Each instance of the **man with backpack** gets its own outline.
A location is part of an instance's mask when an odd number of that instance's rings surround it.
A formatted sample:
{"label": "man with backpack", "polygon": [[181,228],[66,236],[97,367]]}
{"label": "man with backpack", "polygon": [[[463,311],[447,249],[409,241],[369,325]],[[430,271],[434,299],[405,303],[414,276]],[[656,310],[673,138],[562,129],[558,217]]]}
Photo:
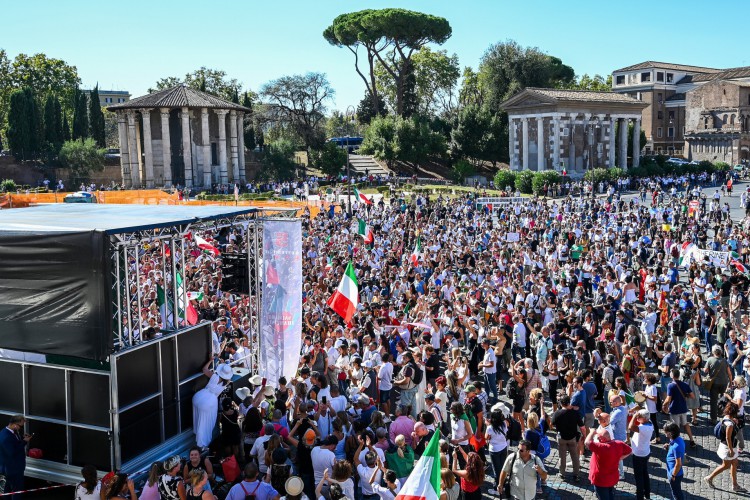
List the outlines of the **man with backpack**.
{"label": "man with backpack", "polygon": [[542,481],[546,481],[548,474],[540,458],[532,454],[532,444],[526,440],[521,440],[519,444],[516,452],[509,455],[504,463],[499,482],[498,492],[502,494],[507,479],[510,483],[509,488],[510,499],[532,499],[536,497],[537,491],[537,478],[541,477]]}
{"label": "man with backpack", "polygon": [[415,399],[419,384],[423,373],[414,360],[413,353],[407,351],[403,355],[405,364],[400,373],[398,379],[393,383],[401,389],[401,398],[400,405],[411,409],[410,414],[416,419],[417,414],[416,409],[416,403]]}
{"label": "man with backpack", "polygon": [[250,463],[245,466],[244,473],[244,477],[243,481],[233,486],[230,490],[226,500],[245,500],[249,499],[256,500],[280,500],[280,493],[272,487],[270,483],[262,481],[258,478],[258,468],[254,463]]}
{"label": "man with backpack", "polygon": [[696,448],[697,444],[694,440],[690,425],[687,419],[688,413],[687,400],[696,397],[688,384],[680,381],[680,371],[677,367],[671,370],[672,382],[667,387],[667,396],[663,403],[663,411],[668,412],[672,421],[685,430],[690,439],[690,448]]}

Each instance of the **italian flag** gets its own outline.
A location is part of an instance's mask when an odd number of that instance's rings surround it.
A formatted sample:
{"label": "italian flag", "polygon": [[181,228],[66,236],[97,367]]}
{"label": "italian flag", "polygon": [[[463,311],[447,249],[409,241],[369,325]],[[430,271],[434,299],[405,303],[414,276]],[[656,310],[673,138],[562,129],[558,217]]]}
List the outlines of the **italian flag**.
{"label": "italian flag", "polygon": [[371,205],[374,203],[362,193],[355,187],[354,186],[355,195],[358,201],[359,201],[366,204],[367,205]]}
{"label": "italian flag", "polygon": [[745,265],[736,259],[732,258],[729,264],[740,272],[744,274],[748,274],[748,270]]}
{"label": "italian flag", "polygon": [[410,261],[414,267],[416,266],[421,258],[422,254],[421,238],[417,236],[415,247],[410,257]]}
{"label": "italian flag", "polygon": [[415,466],[395,500],[436,500],[440,497],[441,471],[439,448],[440,432],[435,432],[427,446],[425,451]]}
{"label": "italian flag", "polygon": [[187,295],[188,300],[194,300],[199,301],[203,300],[204,296],[203,292],[201,291],[197,291],[199,292],[188,292]]}
{"label": "italian flag", "polygon": [[218,256],[220,253],[218,249],[212,245],[207,241],[196,234],[195,233],[194,238],[199,248],[205,252],[213,254],[214,256]]}
{"label": "italian flag", "polygon": [[357,308],[359,296],[358,291],[358,284],[355,272],[350,261],[346,268],[345,272],[337,289],[327,302],[328,306],[349,324]]}
{"label": "italian flag", "polygon": [[699,249],[691,242],[684,242],[681,246],[680,251],[679,266],[689,265],[692,260],[698,260],[699,256],[697,250]]}
{"label": "italian flag", "polygon": [[325,264],[324,270],[326,274],[331,271],[333,263],[333,259],[329,256],[327,259],[326,266]]}
{"label": "italian flag", "polygon": [[[184,290],[183,279],[180,273],[176,273],[176,289],[178,308],[178,315],[180,319],[185,321],[191,325],[195,325],[198,321],[198,313],[189,301],[186,308],[184,307],[183,296]],[[157,289],[157,303],[160,309],[164,329],[176,329],[173,312],[173,306],[174,302],[167,296],[166,292],[162,286],[158,284]],[[187,294],[190,301],[190,293],[199,293],[202,299],[202,292],[192,292]]]}
{"label": "italian flag", "polygon": [[371,228],[367,224],[363,219],[359,219],[358,235],[362,236],[366,245],[370,245],[374,243],[374,235]]}

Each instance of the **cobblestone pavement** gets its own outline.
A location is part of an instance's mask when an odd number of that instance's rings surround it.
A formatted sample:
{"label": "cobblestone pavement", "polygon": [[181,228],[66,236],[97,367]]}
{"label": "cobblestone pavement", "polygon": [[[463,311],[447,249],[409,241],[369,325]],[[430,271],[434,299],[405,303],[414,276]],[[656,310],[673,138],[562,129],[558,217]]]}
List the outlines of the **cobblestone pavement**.
{"label": "cobblestone pavement", "polygon": [[[708,423],[708,414],[701,412],[696,425],[691,427],[698,447],[693,449],[687,446],[683,485],[683,489],[686,499],[730,499],[750,498],[750,494],[740,494],[732,491],[732,484],[728,470],[714,479],[715,489],[707,485],[702,479],[721,463],[716,453],[719,441],[713,436],[712,427]],[[597,499],[596,495],[588,479],[589,457],[581,465],[581,479],[579,483],[561,479],[557,474],[559,470],[559,457],[556,444],[556,433],[548,433],[552,447],[551,455],[544,461],[549,475],[543,495],[537,495],[537,498],[568,500],[583,499]],[[666,466],[666,450],[659,445],[652,445],[649,466],[651,481],[651,500],[672,499],[667,479]],[[635,498],[635,484],[632,467],[632,462],[629,457],[625,462],[625,477],[620,480],[616,492],[616,498]],[[750,490],[750,455],[742,455],[740,459],[738,471],[738,483]],[[491,484],[487,482],[484,498],[498,498],[497,493],[492,491]],[[702,397],[702,409],[708,410],[708,398]],[[572,465],[568,457],[567,474],[572,475]],[[663,423],[666,416],[660,414],[660,428],[663,429]],[[551,406],[547,405],[546,412],[551,415]],[[745,432],[746,440],[750,439],[750,434]],[[687,438],[683,431],[682,435],[688,445]],[[663,444],[664,438],[663,431],[661,437]],[[501,398],[504,403],[509,401]]]}

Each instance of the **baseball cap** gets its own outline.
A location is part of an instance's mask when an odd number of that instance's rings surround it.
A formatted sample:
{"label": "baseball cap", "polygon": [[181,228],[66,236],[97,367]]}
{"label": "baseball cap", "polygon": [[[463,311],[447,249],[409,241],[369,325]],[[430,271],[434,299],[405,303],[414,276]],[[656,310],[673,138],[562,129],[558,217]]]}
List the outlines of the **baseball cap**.
{"label": "baseball cap", "polygon": [[470,393],[468,392],[477,392],[477,389],[475,385],[471,384],[468,384],[464,390],[464,392]]}
{"label": "baseball cap", "polygon": [[305,444],[310,445],[310,446],[314,444],[316,438],[316,434],[314,430],[310,429],[309,429],[305,432],[304,436],[304,440]]}

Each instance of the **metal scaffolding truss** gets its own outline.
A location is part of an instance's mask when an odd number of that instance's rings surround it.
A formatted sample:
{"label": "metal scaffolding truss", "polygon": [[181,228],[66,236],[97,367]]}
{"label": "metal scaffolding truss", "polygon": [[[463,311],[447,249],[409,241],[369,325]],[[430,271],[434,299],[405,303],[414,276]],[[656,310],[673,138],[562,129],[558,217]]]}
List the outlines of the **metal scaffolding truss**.
{"label": "metal scaffolding truss", "polygon": [[166,304],[161,312],[165,314],[163,331],[176,331],[189,326],[184,320],[188,289],[180,285],[185,275],[185,256],[192,233],[213,232],[226,227],[241,228],[244,233],[250,270],[248,274],[250,295],[249,305],[252,336],[249,340],[251,370],[258,366],[260,316],[262,287],[258,278],[261,274],[263,220],[282,218],[287,219],[296,217],[296,209],[262,209],[256,212],[205,220],[184,224],[112,234],[109,247],[111,283],[112,331],[115,352],[135,346],[142,341],[143,306],[149,301],[153,301],[153,297],[143,297],[142,286],[149,278],[144,272],[140,263],[146,251],[156,245],[162,246],[157,253],[160,257],[156,267],[165,279],[157,284],[163,291]]}

